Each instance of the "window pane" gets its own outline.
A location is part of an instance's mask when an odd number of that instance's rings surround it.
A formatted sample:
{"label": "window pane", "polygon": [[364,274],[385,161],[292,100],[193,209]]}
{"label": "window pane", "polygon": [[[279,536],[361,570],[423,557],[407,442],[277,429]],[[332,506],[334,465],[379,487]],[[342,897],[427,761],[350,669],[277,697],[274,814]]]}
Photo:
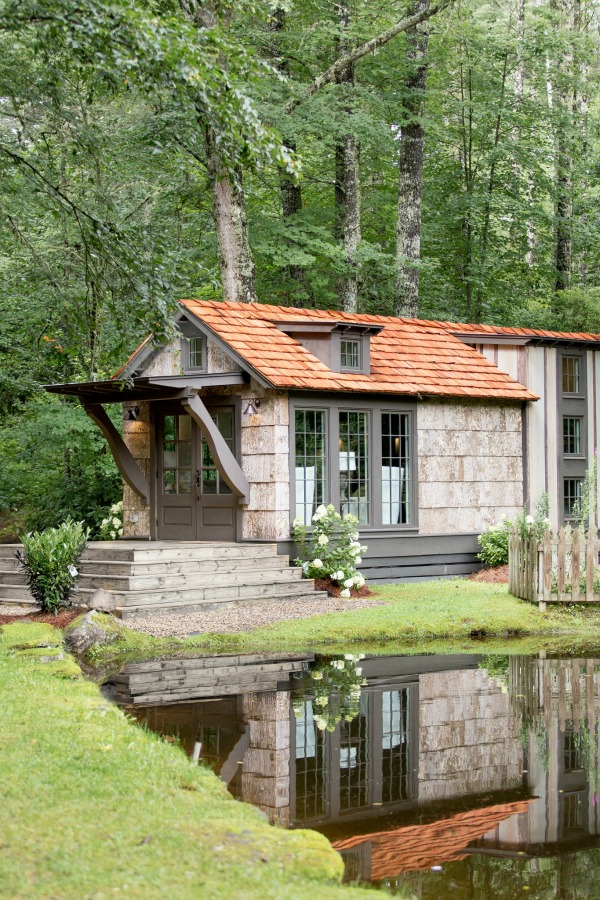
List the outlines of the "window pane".
{"label": "window pane", "polygon": [[204,341],[202,337],[195,337],[190,339],[189,344],[189,368],[203,368],[204,364]]}
{"label": "window pane", "polygon": [[408,413],[382,413],[382,524],[387,525],[409,523],[411,514],[410,504],[411,494],[410,471],[410,440],[409,429],[410,417]]}
{"label": "window pane", "polygon": [[173,469],[165,469],[163,475],[163,483],[164,487],[163,489],[165,494],[176,494],[176,471]]}
{"label": "window pane", "polygon": [[163,467],[176,467],[176,457],[175,444],[172,445],[173,449],[165,449],[171,446],[171,444],[167,444],[164,451],[163,456]]}
{"label": "window pane", "polygon": [[187,414],[178,416],[178,440],[191,440],[191,417]]}
{"label": "window pane", "polygon": [[341,368],[351,368],[356,369],[360,368],[360,342],[357,340],[341,340]]}
{"label": "window pane", "polygon": [[577,394],[580,390],[580,357],[562,356],[562,389],[564,394]]}
{"label": "window pane", "polygon": [[339,436],[340,502],[342,515],[349,514],[356,516],[361,524],[367,524],[369,520],[369,471],[368,448],[368,412],[339,412]]}
{"label": "window pane", "polygon": [[180,469],[178,473],[178,494],[191,494],[191,470]]}
{"label": "window pane", "polygon": [[203,494],[208,494],[215,495],[217,492],[217,474],[216,469],[205,469],[203,472],[203,477],[202,490]]}
{"label": "window pane", "polygon": [[582,479],[572,478],[564,479],[564,518],[572,518],[581,506],[581,489]]}
{"label": "window pane", "polygon": [[164,416],[163,432],[164,442],[170,441],[174,441],[176,436],[175,425],[175,416]]}
{"label": "window pane", "polygon": [[326,502],[326,415],[324,411],[300,409],[295,412],[295,491],[296,515],[305,525],[311,525],[312,517],[318,506]]}
{"label": "window pane", "polygon": [[178,446],[178,462],[179,466],[184,467],[191,467],[191,441],[181,441]]}
{"label": "window pane", "polygon": [[563,417],[563,446],[565,455],[581,455],[581,419],[573,417]]}

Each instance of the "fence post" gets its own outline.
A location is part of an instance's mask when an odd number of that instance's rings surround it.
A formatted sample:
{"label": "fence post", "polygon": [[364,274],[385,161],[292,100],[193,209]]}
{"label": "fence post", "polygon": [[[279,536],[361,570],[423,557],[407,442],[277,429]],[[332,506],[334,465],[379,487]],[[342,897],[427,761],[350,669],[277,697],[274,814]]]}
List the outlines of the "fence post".
{"label": "fence post", "polygon": [[566,555],[566,537],[564,528],[560,528],[558,532],[557,561],[558,598],[559,602],[565,602],[565,577]]}
{"label": "fence post", "polygon": [[[573,530],[571,557],[571,598],[572,602],[579,602],[580,596],[580,528],[578,527]],[[585,534],[584,536],[584,546],[585,544]]]}
{"label": "fence post", "polygon": [[552,547],[551,532],[547,529],[544,535],[544,578],[543,585],[544,603],[549,602],[551,598],[552,576]]}
{"label": "fence post", "polygon": [[594,598],[594,573],[596,561],[596,539],[590,531],[587,536],[586,555],[586,601],[593,602]]}

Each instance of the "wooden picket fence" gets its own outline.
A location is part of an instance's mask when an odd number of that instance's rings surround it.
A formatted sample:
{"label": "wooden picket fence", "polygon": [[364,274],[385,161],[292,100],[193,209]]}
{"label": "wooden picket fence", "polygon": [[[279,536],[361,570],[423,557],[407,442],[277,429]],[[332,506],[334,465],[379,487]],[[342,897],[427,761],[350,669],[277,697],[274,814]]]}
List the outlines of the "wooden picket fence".
{"label": "wooden picket fence", "polygon": [[554,536],[548,529],[541,540],[531,533],[524,536],[514,527],[509,533],[509,591],[516,597],[538,603],[540,608],[545,610],[547,602],[600,602],[600,593],[594,593],[594,581],[600,581],[598,567],[600,542],[596,536],[587,535],[579,528],[573,530],[569,524]]}

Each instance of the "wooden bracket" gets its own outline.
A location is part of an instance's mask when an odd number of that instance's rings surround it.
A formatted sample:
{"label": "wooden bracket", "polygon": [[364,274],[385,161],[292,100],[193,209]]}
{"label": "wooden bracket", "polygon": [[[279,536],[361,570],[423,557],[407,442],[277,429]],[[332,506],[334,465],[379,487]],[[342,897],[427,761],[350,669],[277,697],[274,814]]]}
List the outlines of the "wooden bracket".
{"label": "wooden bracket", "polygon": [[241,498],[242,504],[248,504],[250,488],[249,483],[242,469],[214,422],[208,410],[198,395],[186,398],[181,401],[183,406],[202,431],[219,472],[235,494]]}
{"label": "wooden bracket", "polygon": [[124,480],[129,486],[143,501],[147,505],[150,499],[150,487],[148,481],[103,407],[99,404],[83,403],[84,410],[99,428],[106,439],[116,464]]}

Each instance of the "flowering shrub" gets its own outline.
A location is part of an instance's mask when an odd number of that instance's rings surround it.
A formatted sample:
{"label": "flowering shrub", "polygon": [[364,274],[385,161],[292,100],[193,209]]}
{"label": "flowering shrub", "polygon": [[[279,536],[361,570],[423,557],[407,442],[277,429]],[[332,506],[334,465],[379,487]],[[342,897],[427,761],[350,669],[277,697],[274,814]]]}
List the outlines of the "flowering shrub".
{"label": "flowering shrub", "polygon": [[306,700],[312,701],[313,718],[319,730],[333,732],[342,719],[350,723],[359,713],[361,689],[367,682],[362,677],[362,670],[358,665],[359,661],[364,658],[363,654],[346,654],[342,657],[320,661],[310,672],[310,680],[294,695],[293,706],[297,719],[304,715]]}
{"label": "flowering shrub", "polygon": [[123,534],[123,502],[119,501],[111,506],[109,511],[109,515],[101,521],[99,531],[100,540],[118,540]]}
{"label": "flowering shrub", "polygon": [[295,564],[301,566],[305,577],[309,578],[326,579],[342,587],[340,597],[350,598],[352,589],[360,589],[365,585],[365,578],[356,570],[362,561],[361,554],[368,548],[360,544],[357,518],[349,514],[341,516],[331,504],[319,506],[312,518],[312,529],[311,533],[299,518],[293,521],[293,536],[300,549],[300,555]]}
{"label": "flowering shrub", "polygon": [[550,521],[548,517],[548,495],[544,492],[536,502],[533,516],[528,514],[523,510],[517,515],[514,521],[503,515],[500,524],[488,527],[485,532],[478,537],[478,542],[481,549],[478,555],[479,560],[492,567],[508,564],[508,538],[510,530],[516,525],[522,537],[532,534],[540,541],[545,532],[550,526]]}

